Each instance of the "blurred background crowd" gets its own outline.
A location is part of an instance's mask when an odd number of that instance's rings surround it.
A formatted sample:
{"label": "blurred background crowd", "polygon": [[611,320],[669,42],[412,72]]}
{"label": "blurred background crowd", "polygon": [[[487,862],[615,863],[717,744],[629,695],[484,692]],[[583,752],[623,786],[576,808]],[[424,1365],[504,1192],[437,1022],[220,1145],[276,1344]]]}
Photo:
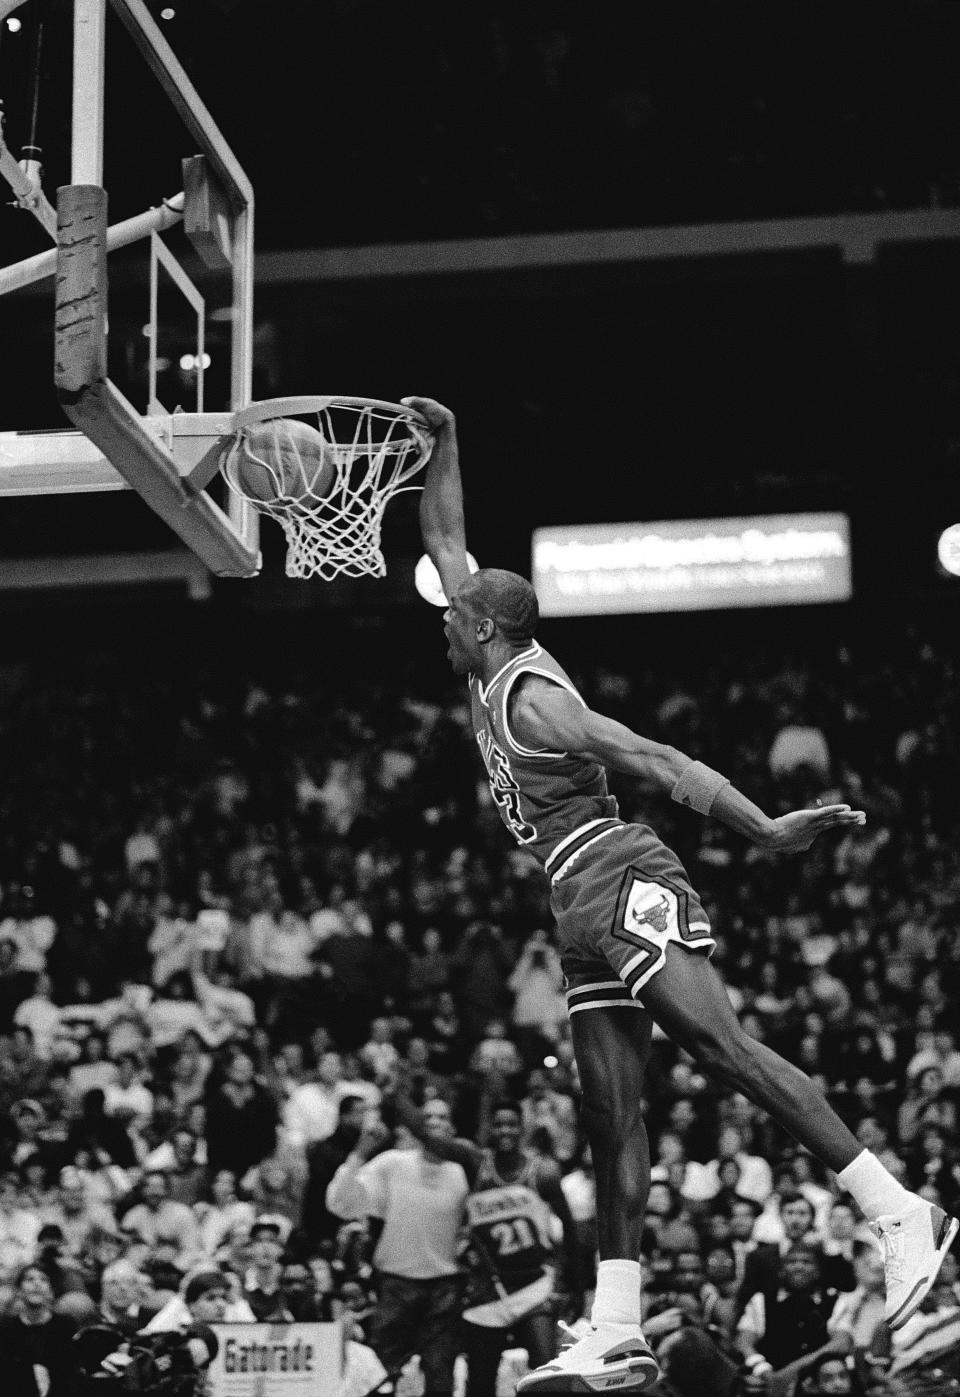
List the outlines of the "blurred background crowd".
{"label": "blurred background crowd", "polygon": [[[525,1148],[558,1168],[588,1272],[593,1260],[591,1167],[578,1126],[578,1086],[543,875],[505,839],[476,760],[465,697],[382,635],[341,675],[318,658],[278,664],[259,679],[227,659],[184,667],[155,642],[141,655],[97,653],[76,661],[66,687],[49,656],[5,668],[0,705],[0,1302],[11,1317],[42,1270],[52,1309],[75,1325],[106,1314],[138,1326],[172,1303],[174,1318],[325,1318],[352,1312],[358,1337],[377,1321],[377,1277],[363,1220],[330,1209],[326,1189],[360,1138],[414,1145],[393,1110],[398,1076],[415,1105],[447,1102],[456,1134],[486,1145],[496,1103],[516,1103]],[[960,1194],[958,996],[960,980],[957,669],[935,615],[885,637],[800,613],[789,649],[770,620],[719,636],[693,622],[667,656],[652,642],[574,672],[594,706],[718,765],[770,812],[842,797],[868,810],[867,826],[782,862],[628,782],[617,789],[625,817],[650,818],[680,852],[712,915],[719,963],[744,1024],[813,1073],[864,1142],[925,1196],[954,1207]],[[868,1230],[834,1181],[743,1098],[722,1095],[664,1038],[657,1039],[645,1094],[655,1178],[647,1222],[648,1318],[665,1312],[664,1334],[699,1326],[751,1391],[788,1392],[743,1366],[763,1348],[764,1321],[746,1307],[752,1253],[816,1263],[799,1288],[873,1294],[856,1329],[857,1379],[896,1385],[934,1365],[944,1384],[960,1340],[960,1289],[952,1262],[923,1314],[933,1329],[906,1352],[878,1341],[875,1253]]]}

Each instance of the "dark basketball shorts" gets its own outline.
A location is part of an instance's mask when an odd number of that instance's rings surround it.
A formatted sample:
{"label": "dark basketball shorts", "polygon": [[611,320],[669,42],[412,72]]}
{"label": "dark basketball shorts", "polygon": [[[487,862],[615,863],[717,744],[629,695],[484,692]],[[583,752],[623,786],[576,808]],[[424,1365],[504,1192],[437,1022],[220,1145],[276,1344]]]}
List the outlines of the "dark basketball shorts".
{"label": "dark basketball shorts", "polygon": [[617,823],[597,830],[586,829],[582,839],[565,841],[563,853],[548,860],[547,871],[551,878],[551,908],[557,923],[568,1013],[613,1006],[643,1008],[637,995],[666,962],[666,947],[672,943],[710,955],[716,946],[706,914],[677,856],[645,825]]}

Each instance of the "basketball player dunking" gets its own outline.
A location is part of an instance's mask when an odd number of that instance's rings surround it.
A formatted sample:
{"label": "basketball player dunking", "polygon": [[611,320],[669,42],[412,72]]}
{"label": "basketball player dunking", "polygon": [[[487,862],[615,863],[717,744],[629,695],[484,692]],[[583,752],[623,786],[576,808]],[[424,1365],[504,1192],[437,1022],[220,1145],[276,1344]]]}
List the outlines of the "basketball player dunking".
{"label": "basketball player dunking", "polygon": [[469,684],[474,727],[498,810],[513,837],[541,863],[551,883],[551,903],[560,938],[573,1042],[582,1088],[582,1116],[596,1174],[599,1268],[589,1333],[520,1380],[519,1393],[574,1393],[650,1386],[659,1376],[656,1361],[641,1332],[640,1240],[649,1181],[649,1149],[640,1103],[653,1021],[727,1089],[743,1092],[838,1175],[840,1186],[854,1197],[879,1239],[885,1265],[887,1321],[897,1329],[913,1314],[929,1291],[959,1225],[942,1210],[908,1191],[859,1143],[803,1072],[743,1032],[710,955],[715,943],[700,901],[678,859],[646,825],[623,823],[606,785],[606,766],[653,782],[684,806],[715,819],[769,851],[787,853],[807,850],[823,832],[864,823],[865,815],[841,804],[769,817],[718,772],[589,709],[559,664],[534,639],[539,607],[529,582],[498,568],[469,572],[454,414],[431,398],[404,399],[427,418],[436,436],[419,511],[423,539],[449,602],[443,618],[451,665]]}

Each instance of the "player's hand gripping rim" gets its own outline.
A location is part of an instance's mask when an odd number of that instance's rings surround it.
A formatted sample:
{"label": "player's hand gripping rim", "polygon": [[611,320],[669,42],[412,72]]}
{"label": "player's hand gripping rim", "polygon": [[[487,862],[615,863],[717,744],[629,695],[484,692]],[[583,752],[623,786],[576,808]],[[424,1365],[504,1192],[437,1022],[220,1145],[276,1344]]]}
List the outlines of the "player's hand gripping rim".
{"label": "player's hand gripping rim", "polygon": [[423,417],[434,432],[438,432],[446,428],[455,429],[455,417],[453,412],[435,399],[415,395],[401,398],[402,405],[418,413]]}
{"label": "player's hand gripping rim", "polygon": [[826,806],[819,805],[813,808],[790,812],[772,820],[770,830],[762,846],[777,853],[801,852],[809,848],[820,835],[831,829],[855,826],[863,826],[866,822],[866,813],[861,810],[855,810],[847,804],[835,804]]}

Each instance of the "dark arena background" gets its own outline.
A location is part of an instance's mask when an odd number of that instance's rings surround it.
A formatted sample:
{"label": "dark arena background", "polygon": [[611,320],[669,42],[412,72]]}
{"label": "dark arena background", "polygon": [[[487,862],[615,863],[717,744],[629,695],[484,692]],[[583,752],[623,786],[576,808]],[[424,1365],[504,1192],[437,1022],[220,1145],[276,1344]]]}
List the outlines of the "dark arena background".
{"label": "dark arena background", "polygon": [[[718,939],[714,956],[743,1029],[806,1070],[853,1132],[910,1191],[955,1214],[960,1196],[960,149],[960,5],[954,0],[746,3],[391,5],[359,0],[150,0],[148,8],[255,187],[253,399],[305,394],[430,395],[456,412],[469,548],[481,564],[533,577],[544,617],[537,633],[594,708],[721,771],[770,815],[841,801],[867,812],[866,824],[826,834],[807,853],[777,858],[644,782],[610,774],[623,818],[649,823],[680,856]],[[521,1322],[463,1323],[511,1250],[531,1245],[529,1278],[551,1277],[541,1314],[584,1328],[597,1272],[596,1196],[547,879],[504,832],[477,752],[466,686],[449,671],[441,616],[416,590],[419,494],[400,495],[385,514],[385,578],[288,579],[280,528],[263,520],[259,576],[213,577],[133,492],[0,496],[0,1361],[13,1375],[3,1397],[69,1397],[142,1388],[215,1397],[511,1397],[532,1363]],[[642,1100],[653,1168],[640,1256],[645,1330],[662,1369],[656,1397],[949,1394],[960,1390],[960,1277],[953,1253],[914,1319],[890,1331],[874,1234],[832,1171],[655,1029]],[[35,134],[49,197],[70,180],[71,3],[28,0],[0,24],[3,141],[16,162]],[[114,223],[175,194],[193,146],[108,8],[104,182]],[[49,277],[0,299],[0,476],[13,433],[68,429],[53,383],[53,285]],[[471,1173],[417,1139],[424,1119],[512,1164],[541,1211],[503,1221],[499,1261],[464,1214],[441,1245],[431,1209]],[[128,246],[110,258],[109,376],[142,411],[148,378],[146,253]],[[191,402],[196,380],[187,303],[160,297],[158,395],[169,405]],[[355,1182],[362,1155],[381,1181],[399,1151],[439,1171],[398,1215]],[[31,215],[8,200],[0,210],[5,266],[50,245]],[[789,550],[782,567],[707,561],[703,550],[750,533]],[[205,336],[210,400],[227,402],[227,316],[213,313]],[[794,1286],[776,1266],[800,1242],[809,1244],[813,1277]],[[457,1299],[429,1327],[422,1308],[444,1282]],[[229,305],[229,289],[213,277],[209,305]],[[640,561],[675,541],[672,565]],[[177,253],[192,276],[200,261],[184,240]]]}

